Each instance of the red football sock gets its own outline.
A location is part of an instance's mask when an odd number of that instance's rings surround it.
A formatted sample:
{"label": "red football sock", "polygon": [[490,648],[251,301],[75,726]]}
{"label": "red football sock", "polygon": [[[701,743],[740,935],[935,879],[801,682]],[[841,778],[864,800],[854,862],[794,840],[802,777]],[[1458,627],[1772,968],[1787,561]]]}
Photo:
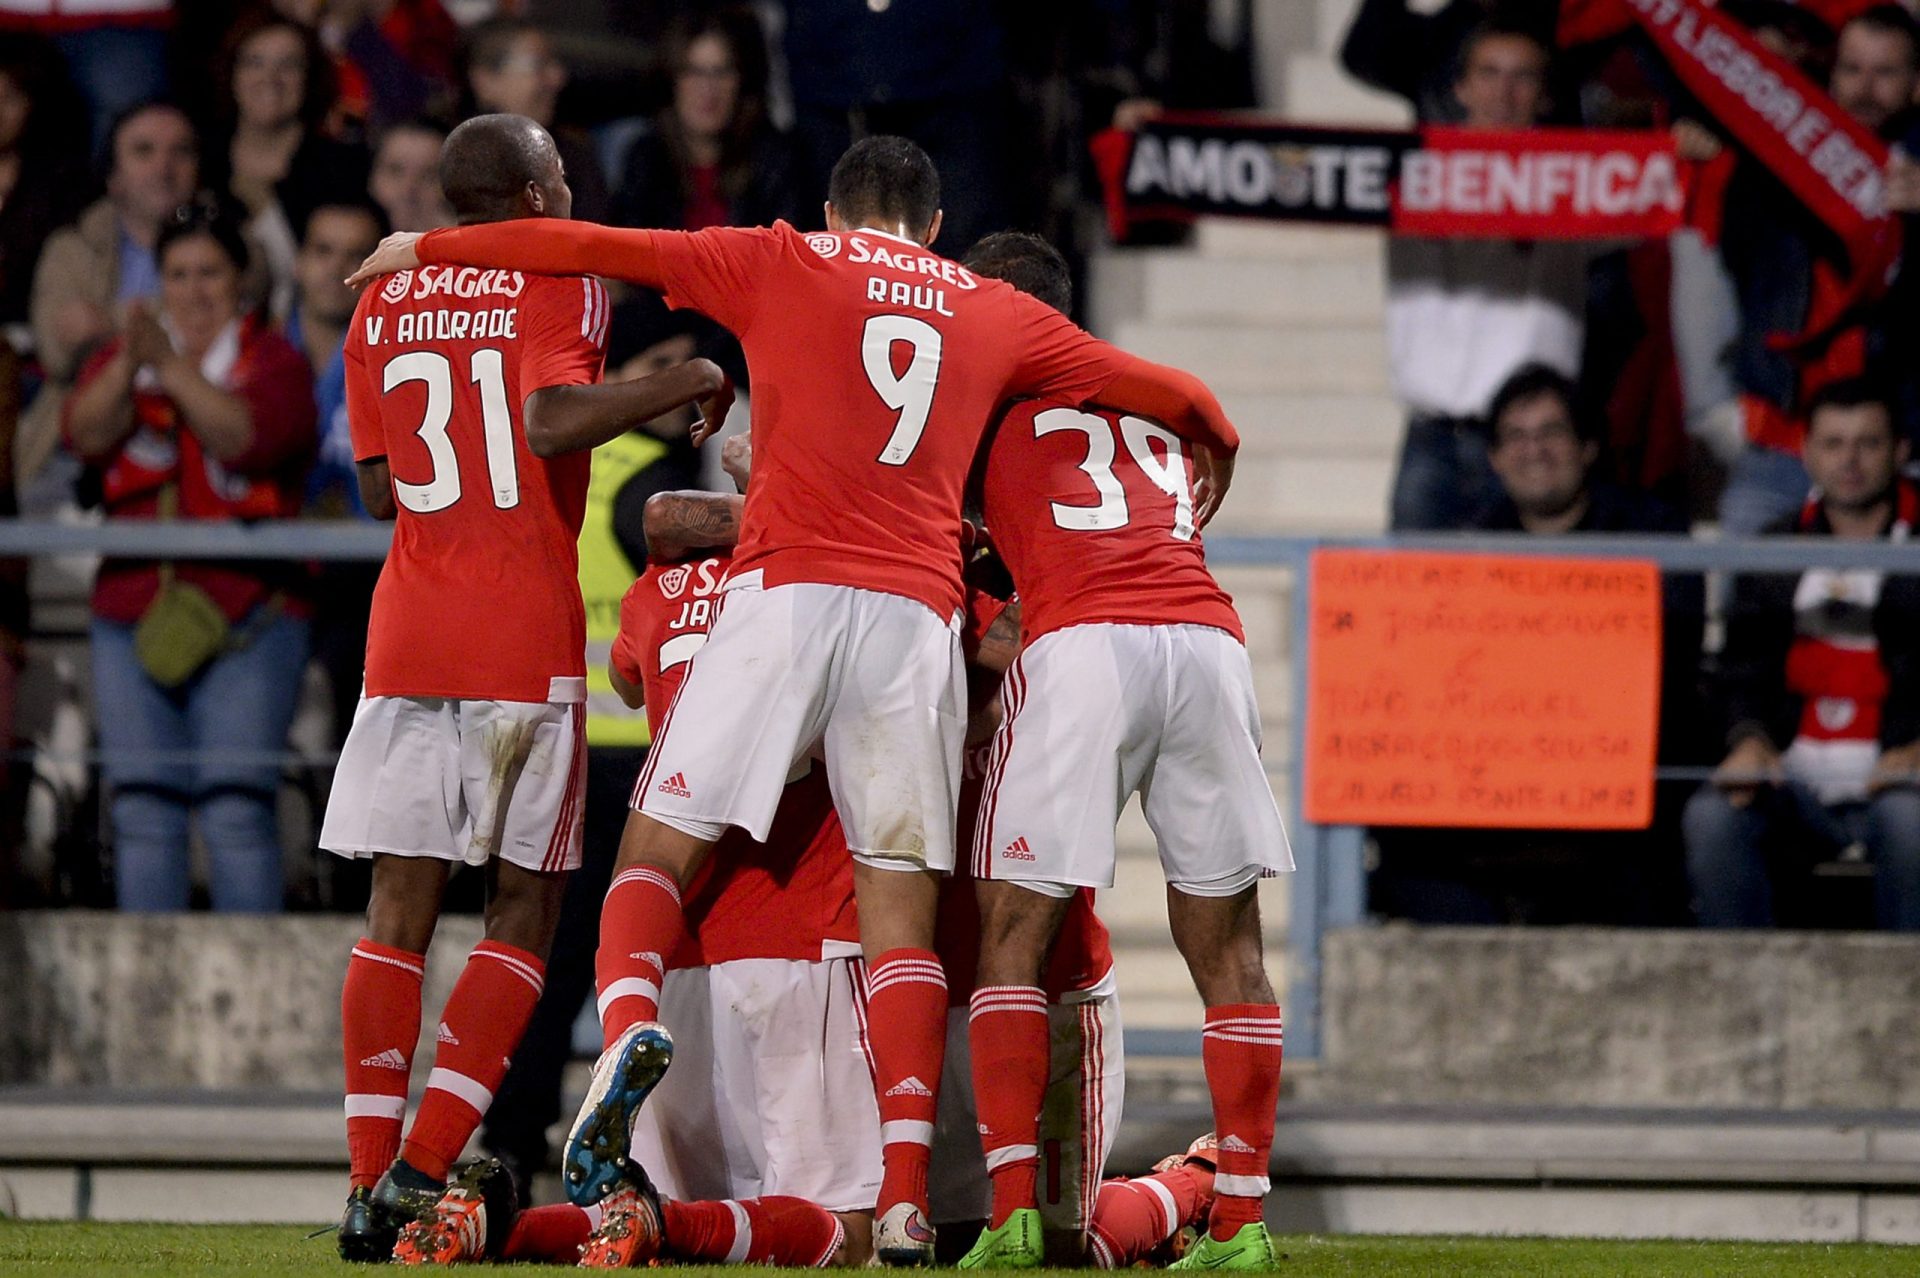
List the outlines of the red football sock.
{"label": "red football sock", "polygon": [[413,1053],[419,1035],[424,956],[381,945],[364,938],[356,943],[349,962],[341,999],[346,1084],[345,1109],[352,1187],[372,1186],[394,1160],[400,1144]]}
{"label": "red football sock", "polygon": [[567,1203],[525,1209],[515,1218],[514,1225],[497,1258],[503,1262],[523,1261],[570,1264],[578,1260],[580,1251],[600,1222],[602,1210],[598,1204],[584,1209]]}
{"label": "red football sock", "polygon": [[429,1074],[428,1087],[405,1143],[403,1155],[411,1166],[431,1177],[443,1179],[486,1113],[543,988],[545,966],[533,953],[485,939],[473,951],[449,998],[440,1020],[434,1070]]}
{"label": "red football sock", "polygon": [[1108,1269],[1132,1267],[1186,1224],[1197,1224],[1208,1195],[1202,1176],[1209,1180],[1212,1174],[1199,1167],[1184,1167],[1137,1178],[1107,1180],[1100,1186],[1089,1231],[1089,1251],[1097,1267]]}
{"label": "red football sock", "polygon": [[605,1045],[610,1045],[632,1025],[656,1020],[665,958],[677,947],[684,930],[681,893],[673,876],[658,868],[641,864],[615,875],[604,901],[596,963],[597,1003]]}
{"label": "red football sock", "polygon": [[871,967],[867,998],[867,1019],[883,1148],[883,1179],[875,1209],[881,1214],[900,1202],[911,1202],[924,1213],[927,1209],[927,1171],[937,1109],[937,1091],[944,1060],[947,993],[945,974],[936,956],[929,950],[902,948],[883,953]]}
{"label": "red football sock", "polygon": [[977,989],[970,998],[969,1038],[973,1084],[983,1149],[992,1184],[991,1228],[999,1228],[1015,1210],[1037,1207],[1038,1132],[1040,1111],[1044,1103],[1050,1062],[1050,1039],[1046,994],[1036,986],[990,986]]}
{"label": "red football sock", "polygon": [[793,1197],[773,1196],[746,1200],[687,1203],[662,1201],[666,1246],[679,1261],[819,1268],[827,1264],[844,1242],[843,1226],[835,1216],[810,1201]]}
{"label": "red football sock", "polygon": [[1268,1187],[1269,1157],[1274,1134],[1282,1058],[1281,1010],[1274,1004],[1238,1004],[1207,1008],[1203,1040],[1203,1064],[1211,1098],[1219,1146],[1209,1231],[1217,1241],[1229,1238],[1245,1224],[1259,1221]]}

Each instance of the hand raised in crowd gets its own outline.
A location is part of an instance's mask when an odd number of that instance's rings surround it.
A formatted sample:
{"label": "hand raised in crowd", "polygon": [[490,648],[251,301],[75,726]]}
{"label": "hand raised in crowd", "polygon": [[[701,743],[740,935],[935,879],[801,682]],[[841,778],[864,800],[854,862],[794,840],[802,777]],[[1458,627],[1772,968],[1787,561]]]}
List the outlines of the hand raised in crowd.
{"label": "hand raised in crowd", "polygon": [[113,318],[106,310],[84,299],[71,298],[59,306],[52,315],[51,326],[57,340],[71,350],[82,351],[112,334],[114,327]]}
{"label": "hand raised in crowd", "polygon": [[137,300],[128,303],[124,327],[127,356],[135,367],[156,367],[175,353],[172,340],[144,302]]}
{"label": "hand raised in crowd", "polygon": [[1901,147],[1892,148],[1885,176],[1885,197],[1888,211],[1900,214],[1920,214],[1920,164]]}
{"label": "hand raised in crowd", "polygon": [[1681,159],[1699,163],[1708,162],[1718,157],[1724,149],[1724,141],[1710,129],[1695,120],[1683,118],[1673,124],[1670,131],[1678,155]]}
{"label": "hand raised in crowd", "polygon": [[1880,755],[1868,780],[1868,790],[1872,795],[1888,789],[1920,786],[1920,740],[1905,745],[1884,750]]}
{"label": "hand raised in crowd", "polygon": [[1756,734],[1744,738],[1736,744],[1713,774],[1712,783],[1725,792],[1729,803],[1736,808],[1744,808],[1751,804],[1762,786],[1778,786],[1785,778],[1779,752],[1770,743]]}
{"label": "hand raised in crowd", "polygon": [[1164,108],[1158,100],[1141,97],[1133,97],[1122,100],[1114,108],[1111,125],[1115,129],[1129,132],[1136,131],[1145,123],[1160,115]]}
{"label": "hand raised in crowd", "polygon": [[415,246],[423,233],[417,232],[397,232],[386,237],[352,274],[345,281],[349,286],[358,287],[378,277],[416,268],[420,265]]}

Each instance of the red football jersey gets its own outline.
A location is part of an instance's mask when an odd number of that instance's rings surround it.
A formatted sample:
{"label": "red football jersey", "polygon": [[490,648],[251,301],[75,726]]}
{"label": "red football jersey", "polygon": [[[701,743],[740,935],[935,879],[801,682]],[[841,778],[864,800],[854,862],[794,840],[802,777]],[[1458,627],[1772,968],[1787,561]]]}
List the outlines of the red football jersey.
{"label": "red football jersey", "polygon": [[[852,863],[822,767],[815,763],[808,775],[787,785],[766,843],[756,843],[741,829],[729,827],[694,880],[686,899],[687,941],[669,960],[669,968],[693,967],[746,958],[807,960],[859,956],[859,935],[853,896]],[[648,718],[657,733],[694,653],[704,644],[729,558],[715,555],[678,564],[651,564],[622,599],[619,631],[612,650],[612,665],[623,678],[643,688]]]}
{"label": "red football jersey", "polygon": [[601,377],[609,306],[605,289],[595,280],[428,266],[387,277],[363,292],[349,330],[345,360],[350,429],[357,460],[388,459],[397,511],[393,544],[374,593],[366,663],[366,694],[544,702],[558,695],[552,680],[584,678],[585,618],[578,582],[577,551],[591,464],[587,452],[546,460],[532,455],[521,418],[526,395],[548,386],[596,383]]}
{"label": "red football jersey", "polygon": [[766,586],[802,581],[844,585],[913,597],[948,618],[961,606],[961,502],[967,476],[986,427],[1009,400],[1030,395],[1079,404],[1095,397],[1136,361],[1080,329],[1050,307],[904,239],[874,231],[803,234],[782,221],[769,229],[714,228],[693,233],[615,231],[572,223],[539,223],[511,231],[487,227],[434,231],[416,246],[422,261],[473,259],[546,265],[591,256],[601,273],[659,283],[670,305],[702,311],[738,335],[755,387],[753,482],[747,497],[735,573],[760,572]]}
{"label": "red football jersey", "polygon": [[1026,643],[1061,627],[1087,623],[1200,624],[1224,630],[1245,641],[1231,598],[1209,572],[1195,522],[1190,473],[1183,441],[1165,428],[1141,418],[1035,401],[1017,405],[1005,415],[989,447],[981,493],[988,534],[1015,582],[1022,605],[1022,635]]}

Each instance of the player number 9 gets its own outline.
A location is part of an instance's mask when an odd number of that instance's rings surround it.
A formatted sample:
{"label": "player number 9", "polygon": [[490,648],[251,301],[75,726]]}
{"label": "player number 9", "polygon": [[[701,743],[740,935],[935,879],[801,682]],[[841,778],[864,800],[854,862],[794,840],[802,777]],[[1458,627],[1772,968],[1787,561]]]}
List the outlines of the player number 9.
{"label": "player number 9", "polygon": [[[940,367],[942,340],[939,330],[924,321],[904,315],[884,314],[870,317],[863,328],[862,357],[866,374],[883,403],[900,414],[894,428],[878,459],[882,465],[903,466],[915,451],[928,420]],[[895,342],[907,342],[911,348],[911,359],[904,374],[895,374],[892,353]]]}

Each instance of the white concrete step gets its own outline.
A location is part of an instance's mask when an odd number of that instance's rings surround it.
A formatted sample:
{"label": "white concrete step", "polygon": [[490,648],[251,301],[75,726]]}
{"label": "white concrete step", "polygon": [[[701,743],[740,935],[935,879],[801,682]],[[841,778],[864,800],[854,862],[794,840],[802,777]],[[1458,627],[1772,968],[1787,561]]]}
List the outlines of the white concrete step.
{"label": "white concrete step", "polygon": [[1123,349],[1194,372],[1218,393],[1241,391],[1385,394],[1389,387],[1384,337],[1377,326],[1352,325],[1303,327],[1267,325],[1176,323],[1134,319],[1116,325],[1115,340]]}
{"label": "white concrete step", "polygon": [[1408,127],[1413,121],[1412,111],[1404,99],[1372,89],[1350,76],[1331,55],[1318,51],[1303,51],[1286,58],[1281,108],[1284,118],[1294,122],[1398,128]]}
{"label": "white concrete step", "polygon": [[1371,227],[1324,225],[1209,216],[1196,221],[1191,247],[1203,256],[1256,257],[1327,260],[1383,257],[1385,233]]}
{"label": "white concrete step", "polygon": [[1221,395],[1222,404],[1243,436],[1243,450],[1295,457],[1318,456],[1347,456],[1391,459],[1397,455],[1405,425],[1404,413],[1391,397],[1383,394],[1298,393],[1284,392],[1231,392]]}
{"label": "white concrete step", "polygon": [[1328,257],[1222,256],[1177,252],[1108,255],[1101,263],[1092,286],[1141,317],[1173,321],[1187,320],[1297,324],[1377,324],[1383,319],[1385,302],[1384,263],[1378,254],[1346,254]]}
{"label": "white concrete step", "polygon": [[1385,531],[1393,467],[1379,458],[1326,457],[1297,460],[1253,451],[1239,460],[1231,493],[1211,527],[1217,532],[1244,534],[1365,534]]}

